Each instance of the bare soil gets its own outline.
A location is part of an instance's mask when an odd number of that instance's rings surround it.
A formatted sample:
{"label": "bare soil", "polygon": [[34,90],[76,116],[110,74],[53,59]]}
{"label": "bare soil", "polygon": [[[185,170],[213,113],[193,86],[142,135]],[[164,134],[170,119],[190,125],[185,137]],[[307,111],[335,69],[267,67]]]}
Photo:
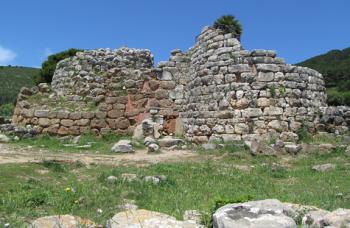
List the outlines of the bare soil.
{"label": "bare soil", "polygon": [[160,153],[148,154],[146,149],[138,150],[134,153],[122,154],[111,154],[111,155],[87,153],[76,153],[58,152],[54,152],[42,149],[37,149],[29,147],[23,147],[11,144],[0,144],[0,164],[21,163],[39,163],[45,160],[53,160],[59,162],[66,162],[68,163],[81,162],[85,164],[101,164],[118,166],[119,165],[130,165],[145,166],[153,164],[168,162],[172,162],[194,160],[200,156],[196,153],[188,150],[164,150]]}

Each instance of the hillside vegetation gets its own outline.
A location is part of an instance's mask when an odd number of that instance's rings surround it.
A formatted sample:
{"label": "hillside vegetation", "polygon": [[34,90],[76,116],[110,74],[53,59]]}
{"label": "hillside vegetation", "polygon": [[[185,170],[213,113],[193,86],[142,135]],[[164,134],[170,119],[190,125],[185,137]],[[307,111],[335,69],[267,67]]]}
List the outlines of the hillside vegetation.
{"label": "hillside vegetation", "polygon": [[325,54],[314,57],[307,60],[296,65],[308,67],[316,70],[323,74],[326,83],[328,98],[328,103],[331,105],[350,105],[350,48],[342,50],[333,50]]}
{"label": "hillside vegetation", "polygon": [[11,115],[11,107],[15,101],[18,93],[22,87],[30,87],[34,86],[33,78],[39,71],[39,69],[25,67],[9,66],[0,66],[0,116],[7,116]]}

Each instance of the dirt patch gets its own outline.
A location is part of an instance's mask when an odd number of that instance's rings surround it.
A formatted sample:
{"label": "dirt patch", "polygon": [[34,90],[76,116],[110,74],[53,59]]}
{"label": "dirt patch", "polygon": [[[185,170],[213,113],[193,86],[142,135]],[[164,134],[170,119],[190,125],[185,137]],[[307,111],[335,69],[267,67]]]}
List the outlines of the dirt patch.
{"label": "dirt patch", "polygon": [[46,160],[53,160],[61,162],[81,162],[85,164],[95,164],[118,165],[131,165],[142,166],[164,162],[174,162],[187,160],[195,160],[201,156],[192,151],[186,150],[164,150],[160,153],[154,154],[148,154],[146,149],[142,150],[138,150],[134,153],[130,154],[119,154],[103,155],[88,153],[78,153],[56,152],[54,153],[50,151],[41,149],[36,149],[29,147],[25,147],[9,144],[0,144],[0,164],[19,163],[37,163]]}

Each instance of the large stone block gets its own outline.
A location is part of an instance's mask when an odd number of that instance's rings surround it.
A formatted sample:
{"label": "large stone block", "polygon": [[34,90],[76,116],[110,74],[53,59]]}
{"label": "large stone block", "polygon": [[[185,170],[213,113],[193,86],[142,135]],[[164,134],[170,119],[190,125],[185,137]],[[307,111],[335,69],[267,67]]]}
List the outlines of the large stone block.
{"label": "large stone block", "polygon": [[39,125],[43,127],[47,127],[50,126],[50,120],[47,118],[39,118]]}
{"label": "large stone block", "polygon": [[99,128],[97,129],[105,128],[107,125],[106,121],[103,119],[93,119],[91,122],[91,127],[94,128]]}
{"label": "large stone block", "polygon": [[82,126],[88,126],[90,124],[90,120],[88,119],[79,119],[81,120],[76,120],[75,123],[75,125]]}
{"label": "large stone block", "polygon": [[270,82],[274,80],[274,78],[275,74],[272,72],[259,72],[258,75],[257,80],[263,82]]}
{"label": "large stone block", "polygon": [[69,119],[65,119],[61,120],[61,125],[67,127],[73,126],[74,125],[74,121]]}
{"label": "large stone block", "polygon": [[248,108],[244,110],[242,110],[242,116],[244,117],[248,117],[250,118],[262,116],[263,114],[262,110],[259,108]]}
{"label": "large stone block", "polygon": [[108,112],[107,115],[109,118],[119,118],[123,116],[124,114],[124,112],[120,110],[112,110]]}
{"label": "large stone block", "polygon": [[81,118],[81,116],[82,116],[80,112],[74,112],[69,114],[69,119],[73,120],[77,120]]}
{"label": "large stone block", "polygon": [[69,112],[62,111],[58,111],[57,114],[57,118],[60,119],[67,119],[69,115]]}
{"label": "large stone block", "polygon": [[34,112],[34,116],[40,118],[47,118],[49,114],[49,110],[37,110]]}
{"label": "large stone block", "polygon": [[277,107],[266,107],[264,110],[264,115],[274,116],[278,115],[282,115],[283,113],[283,108]]}
{"label": "large stone block", "polygon": [[234,129],[236,134],[248,134],[249,132],[249,126],[247,124],[243,123],[238,123],[234,125]]}

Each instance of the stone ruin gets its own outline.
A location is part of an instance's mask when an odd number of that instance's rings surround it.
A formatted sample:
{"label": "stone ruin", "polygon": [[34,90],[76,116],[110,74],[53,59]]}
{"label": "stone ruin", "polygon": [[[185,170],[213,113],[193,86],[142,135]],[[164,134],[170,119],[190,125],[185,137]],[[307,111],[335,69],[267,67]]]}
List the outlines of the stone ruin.
{"label": "stone ruin", "polygon": [[91,131],[97,134],[115,133],[120,134],[131,134],[147,122],[156,126],[157,138],[163,135],[182,135],[194,142],[246,140],[258,136],[269,137],[274,136],[286,141],[296,141],[298,129],[303,128],[312,133],[319,131],[328,131],[339,134],[349,131],[350,121],[350,107],[328,107],[326,101],[325,87],[322,75],[316,71],[308,68],[286,64],[283,59],[277,57],[275,51],[265,50],[248,51],[243,49],[240,42],[231,34],[225,34],[220,30],[206,26],[197,38],[195,45],[186,52],[173,50],[169,61],[160,63],[154,68],[153,57],[149,50],[122,48],[116,50],[102,49],[79,52],[74,56],[58,63],[51,86],[43,84],[31,89],[23,88],[19,94],[12,122],[17,126],[32,125],[38,132],[56,135],[77,135]]}

